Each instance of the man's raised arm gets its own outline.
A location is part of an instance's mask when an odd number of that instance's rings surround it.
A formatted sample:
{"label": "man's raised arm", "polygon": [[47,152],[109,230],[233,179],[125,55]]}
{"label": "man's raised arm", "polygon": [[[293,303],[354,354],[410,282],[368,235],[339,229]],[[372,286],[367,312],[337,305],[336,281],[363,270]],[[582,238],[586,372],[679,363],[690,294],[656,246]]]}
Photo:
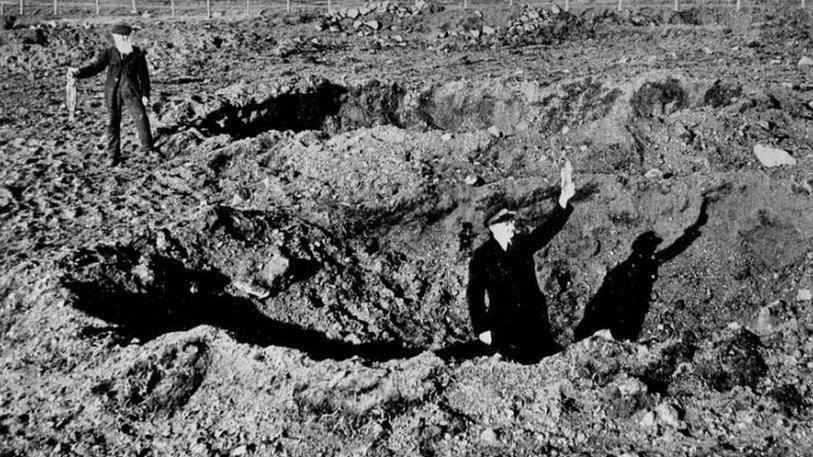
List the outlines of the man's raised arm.
{"label": "man's raised arm", "polygon": [[531,232],[529,237],[533,250],[538,250],[547,245],[550,241],[562,228],[568,219],[573,210],[572,206],[568,203],[575,194],[575,186],[572,179],[572,164],[567,160],[560,173],[561,179],[561,192],[556,206],[545,222],[541,224]]}

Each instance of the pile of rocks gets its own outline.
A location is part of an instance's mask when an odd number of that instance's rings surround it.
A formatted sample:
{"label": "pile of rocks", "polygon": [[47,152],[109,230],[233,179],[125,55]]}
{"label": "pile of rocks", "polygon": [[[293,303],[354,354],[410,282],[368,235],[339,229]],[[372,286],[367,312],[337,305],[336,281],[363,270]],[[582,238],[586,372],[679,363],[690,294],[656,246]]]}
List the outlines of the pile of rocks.
{"label": "pile of rocks", "polygon": [[417,0],[413,6],[387,1],[372,3],[366,6],[350,8],[327,13],[316,25],[317,31],[344,32],[353,32],[360,36],[368,36],[385,28],[396,30],[400,27],[396,23],[406,18],[416,16],[423,12],[437,12],[442,10],[443,6],[433,5],[423,0]]}

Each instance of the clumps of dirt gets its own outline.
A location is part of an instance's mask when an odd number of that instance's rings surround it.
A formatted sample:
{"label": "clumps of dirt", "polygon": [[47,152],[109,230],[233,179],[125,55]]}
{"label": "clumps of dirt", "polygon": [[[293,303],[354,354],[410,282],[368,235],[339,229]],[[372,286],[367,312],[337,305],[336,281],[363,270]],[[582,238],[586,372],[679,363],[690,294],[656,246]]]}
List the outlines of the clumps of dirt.
{"label": "clumps of dirt", "polygon": [[787,416],[793,417],[799,414],[806,407],[806,402],[795,385],[785,384],[774,388],[769,391],[768,396],[773,399],[781,412]]}
{"label": "clumps of dirt", "polygon": [[656,360],[642,368],[639,374],[640,379],[647,385],[650,392],[666,395],[670,393],[670,388],[675,374],[680,366],[691,363],[698,347],[693,343],[691,338],[688,334],[686,338],[667,343],[660,351],[660,355]]}
{"label": "clumps of dirt", "polygon": [[703,98],[703,103],[714,108],[719,108],[730,105],[735,102],[738,98],[742,96],[742,86],[738,84],[727,83],[721,80],[716,80],[706,92]]}
{"label": "clumps of dirt", "polygon": [[123,357],[123,360],[111,364],[106,377],[98,382],[92,389],[93,393],[101,397],[110,409],[136,420],[152,417],[170,417],[182,408],[196,391],[205,377],[211,361],[206,341],[201,338],[191,338],[188,334],[168,341],[162,341],[141,348],[135,357]]}
{"label": "clumps of dirt", "polygon": [[633,95],[630,101],[634,114],[641,117],[659,117],[669,115],[687,106],[688,98],[679,80],[672,78],[661,81],[653,81],[644,83]]}
{"label": "clumps of dirt", "polygon": [[703,379],[707,381],[712,388],[718,391],[728,391],[737,386],[744,386],[756,388],[769,369],[761,353],[762,345],[758,336],[741,326],[735,326],[724,333],[713,342],[710,349],[702,352],[696,361],[698,371]]}

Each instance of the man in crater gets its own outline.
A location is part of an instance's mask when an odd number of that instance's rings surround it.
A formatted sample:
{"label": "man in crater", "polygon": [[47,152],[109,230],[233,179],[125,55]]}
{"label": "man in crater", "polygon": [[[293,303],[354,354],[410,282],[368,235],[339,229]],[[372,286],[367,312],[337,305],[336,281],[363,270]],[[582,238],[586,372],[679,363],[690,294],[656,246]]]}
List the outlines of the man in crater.
{"label": "man in crater", "polygon": [[122,107],[126,106],[134,120],[142,150],[146,153],[154,152],[161,156],[160,152],[154,148],[146,107],[149,103],[150,89],[150,80],[144,51],[133,45],[131,40],[132,28],[125,24],[117,24],[110,30],[115,45],[99,51],[91,63],[81,68],[68,68],[69,76],[79,79],[92,77],[107,69],[104,97],[108,109],[107,128],[107,147],[111,166],[115,166],[121,161],[120,144],[120,128]]}
{"label": "man in crater", "polygon": [[567,161],[561,171],[561,191],[557,204],[547,220],[528,234],[516,234],[515,225],[516,214],[503,205],[495,205],[486,211],[484,223],[491,234],[491,238],[475,250],[470,262],[467,296],[472,325],[480,341],[508,359],[523,363],[533,363],[557,350],[551,335],[545,298],[539,288],[535,273],[534,254],[541,249],[561,230],[573,210],[569,202],[575,193],[571,163]]}

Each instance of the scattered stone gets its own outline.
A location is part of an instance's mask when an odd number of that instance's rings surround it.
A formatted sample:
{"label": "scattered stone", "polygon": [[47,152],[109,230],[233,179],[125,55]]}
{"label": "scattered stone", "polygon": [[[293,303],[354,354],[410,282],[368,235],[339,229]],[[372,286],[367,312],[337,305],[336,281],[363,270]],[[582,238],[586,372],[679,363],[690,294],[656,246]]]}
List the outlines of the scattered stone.
{"label": "scattered stone", "polygon": [[638,394],[647,392],[647,385],[635,377],[631,377],[625,374],[623,374],[613,382],[614,385],[622,396],[627,397],[634,396]]}
{"label": "scattered stone", "polygon": [[488,36],[494,34],[496,31],[496,29],[492,27],[488,26],[483,26],[482,31],[483,34]]}
{"label": "scattered stone", "polygon": [[614,339],[610,330],[608,329],[603,329],[598,331],[593,334],[593,337],[602,339],[608,341],[614,341]]}
{"label": "scattered stone", "polygon": [[373,30],[379,30],[381,26],[379,22],[375,20],[370,20],[372,21],[367,21],[363,23],[365,26]]}
{"label": "scattered stone", "polygon": [[659,180],[662,179],[664,175],[662,171],[656,168],[654,168],[650,170],[644,175],[647,179],[655,180]]}
{"label": "scattered stone", "polygon": [[660,423],[673,428],[678,428],[680,425],[680,411],[675,406],[668,402],[663,402],[656,407],[657,418]]}
{"label": "scattered stone", "polygon": [[499,440],[498,440],[496,432],[491,428],[487,428],[481,433],[480,437],[481,441],[487,444],[491,445],[495,445],[499,444]]}
{"label": "scattered stone", "polygon": [[758,144],[754,146],[754,153],[762,165],[766,167],[773,167],[787,165],[791,166],[796,165],[796,159],[792,157],[789,153],[781,149]]}
{"label": "scattered stone", "polygon": [[812,293],[810,289],[802,288],[798,290],[798,292],[796,298],[797,301],[809,301],[813,300],[813,291]]}
{"label": "scattered stone", "polygon": [[492,136],[496,138],[500,138],[504,136],[504,133],[497,127],[492,125],[492,126],[488,128],[487,132]]}
{"label": "scattered stone", "polygon": [[717,391],[728,391],[737,386],[755,387],[767,372],[767,366],[760,353],[761,342],[758,336],[739,325],[729,325],[722,335],[714,341],[697,358],[697,372]]}
{"label": "scattered stone", "polygon": [[279,252],[275,252],[268,260],[263,268],[261,273],[262,279],[266,285],[273,288],[277,286],[281,278],[284,277],[290,266],[290,260]]}
{"label": "scattered stone", "polygon": [[781,321],[777,315],[777,307],[780,302],[775,302],[770,305],[760,308],[754,326],[754,330],[757,334],[766,335],[773,333],[777,330],[781,323]]}
{"label": "scattered stone", "polygon": [[13,194],[5,187],[0,187],[0,209],[5,209],[12,205],[15,200]]}
{"label": "scattered stone", "polygon": [[245,445],[240,445],[232,450],[230,455],[234,457],[238,457],[246,455],[248,452],[247,446]]}
{"label": "scattered stone", "polygon": [[806,67],[813,66],[813,58],[811,58],[807,56],[804,56],[799,60],[798,65],[800,67]]}
{"label": "scattered stone", "polygon": [[640,420],[639,423],[642,427],[647,428],[653,428],[657,425],[655,412],[651,411],[647,411]]}
{"label": "scattered stone", "polygon": [[478,185],[481,181],[480,177],[474,174],[468,174],[465,178],[464,180],[466,184],[470,186],[474,186]]}
{"label": "scattered stone", "polygon": [[450,133],[444,133],[441,137],[442,140],[445,141],[450,141],[453,137],[454,136]]}

